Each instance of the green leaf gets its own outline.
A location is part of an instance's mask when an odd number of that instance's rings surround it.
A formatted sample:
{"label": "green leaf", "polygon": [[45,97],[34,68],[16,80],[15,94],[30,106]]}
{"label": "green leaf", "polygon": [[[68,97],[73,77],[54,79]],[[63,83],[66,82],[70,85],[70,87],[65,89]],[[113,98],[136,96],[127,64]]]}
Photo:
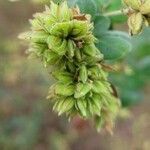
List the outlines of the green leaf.
{"label": "green leaf", "polygon": [[109,18],[102,16],[96,16],[95,20],[94,21],[94,34],[96,35],[100,35],[102,33],[106,32],[109,28],[111,23]]}
{"label": "green leaf", "polygon": [[113,60],[118,59],[124,57],[125,57],[125,56],[131,49],[131,45],[129,36],[123,32],[115,31],[109,31],[104,34],[100,35],[98,35],[99,43],[98,41],[97,46],[102,53],[104,54],[104,58],[108,60]]}
{"label": "green leaf", "polygon": [[[105,11],[109,12],[118,10],[122,9],[122,0],[111,0],[111,4],[110,2],[109,4]],[[124,15],[117,15],[119,16],[114,16],[110,17],[113,23],[121,23],[126,21],[127,17]]]}
{"label": "green leaf", "polygon": [[147,76],[149,80],[150,74],[150,56],[148,56],[144,58],[137,63],[137,66],[138,72],[139,70],[142,75],[147,75]]}
{"label": "green leaf", "polygon": [[121,99],[123,107],[124,106],[130,106],[135,104],[141,101],[142,99],[143,101],[143,93],[139,90],[131,90],[125,89],[127,90],[122,90],[121,95]]}
{"label": "green leaf", "polygon": [[98,6],[102,9],[107,7],[108,5],[109,7],[110,1],[111,0],[95,0]]}

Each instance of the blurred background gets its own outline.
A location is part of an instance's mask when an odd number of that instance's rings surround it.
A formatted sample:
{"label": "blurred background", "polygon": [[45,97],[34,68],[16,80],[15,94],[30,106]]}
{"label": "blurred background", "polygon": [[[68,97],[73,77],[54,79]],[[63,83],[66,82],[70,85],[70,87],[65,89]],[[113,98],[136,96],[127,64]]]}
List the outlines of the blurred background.
{"label": "blurred background", "polygon": [[[33,13],[43,10],[44,6],[35,1],[27,0],[11,3],[10,1],[0,0],[0,150],[150,150],[150,93],[149,81],[150,75],[150,30],[146,29],[140,36],[132,39],[133,49],[126,59],[119,62],[119,66],[126,66],[124,70],[110,75],[110,78],[117,87],[120,96],[122,100],[122,104],[124,108],[117,121],[113,137],[104,131],[98,134],[94,128],[88,123],[76,118],[69,124],[65,117],[59,117],[54,113],[52,111],[52,107],[49,100],[46,99],[47,92],[52,82],[46,69],[45,69],[40,61],[31,59],[27,59],[27,55],[25,51],[27,47],[24,43],[20,42],[17,38],[18,34],[29,29],[28,19],[31,18]],[[114,21],[114,28],[120,30],[127,31],[127,26],[122,20],[122,16]]]}

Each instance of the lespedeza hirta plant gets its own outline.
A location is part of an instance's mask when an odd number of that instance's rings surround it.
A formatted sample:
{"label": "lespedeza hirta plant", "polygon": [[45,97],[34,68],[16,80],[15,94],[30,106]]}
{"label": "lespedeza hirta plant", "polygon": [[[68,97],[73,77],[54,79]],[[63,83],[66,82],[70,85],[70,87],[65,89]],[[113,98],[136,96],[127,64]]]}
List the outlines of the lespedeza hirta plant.
{"label": "lespedeza hirta plant", "polygon": [[[41,59],[44,64],[44,66],[51,69],[51,74],[55,79],[55,83],[51,86],[47,97],[53,102],[53,110],[60,115],[65,114],[69,120],[75,116],[79,116],[86,120],[88,119],[93,120],[98,131],[103,127],[111,132],[116,117],[120,107],[120,101],[117,95],[114,87],[108,80],[108,70],[112,68],[104,64],[105,59],[110,60],[120,59],[131,50],[131,44],[130,39],[125,33],[118,31],[113,31],[109,30],[111,24],[113,30],[113,25],[110,20],[111,16],[121,15],[122,14],[128,16],[128,21],[129,31],[131,35],[140,34],[145,27],[150,25],[150,0],[123,0],[124,8],[111,12],[106,11],[109,7],[109,2],[104,2],[100,0],[82,0],[84,1],[76,0],[77,1],[68,0],[68,3],[64,0],[56,0],[54,4],[51,0],[50,7],[46,6],[45,12],[35,14],[34,19],[30,20],[31,27],[31,31],[21,34],[19,37],[28,41],[29,45],[28,53]],[[114,5],[118,5],[119,1],[111,4],[112,9]],[[69,9],[68,4],[74,7],[70,8]],[[98,6],[102,6],[99,10]],[[106,10],[103,12],[104,7]],[[80,6],[80,9],[77,7]]]}
{"label": "lespedeza hirta plant", "polygon": [[93,24],[91,21],[91,15],[81,14],[78,7],[69,9],[66,1],[59,5],[51,2],[50,8],[46,6],[46,10],[44,12],[35,14],[33,20],[30,20],[31,26],[31,31],[25,33],[20,35],[20,37],[29,41],[29,52],[39,57],[43,62],[47,66],[52,66],[51,68],[52,76],[56,79],[56,83],[51,86],[48,96],[54,103],[53,109],[60,115],[64,114],[70,119],[76,115],[78,115],[85,119],[94,119],[97,129],[99,129],[109,124],[112,127],[115,118],[119,107],[119,100],[113,95],[113,91],[111,86],[107,78],[107,72],[103,68],[101,64],[103,60],[103,56],[101,52],[97,49],[95,45],[96,39],[92,32],[93,28]]}

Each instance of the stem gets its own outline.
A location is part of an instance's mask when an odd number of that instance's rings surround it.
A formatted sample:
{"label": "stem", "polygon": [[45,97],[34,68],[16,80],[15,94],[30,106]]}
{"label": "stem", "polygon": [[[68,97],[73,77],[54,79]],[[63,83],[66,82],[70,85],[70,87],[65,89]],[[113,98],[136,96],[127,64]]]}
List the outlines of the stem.
{"label": "stem", "polygon": [[105,13],[102,15],[108,17],[112,16],[116,16],[128,13],[129,11],[129,9],[124,9],[122,10],[118,10],[110,12]]}

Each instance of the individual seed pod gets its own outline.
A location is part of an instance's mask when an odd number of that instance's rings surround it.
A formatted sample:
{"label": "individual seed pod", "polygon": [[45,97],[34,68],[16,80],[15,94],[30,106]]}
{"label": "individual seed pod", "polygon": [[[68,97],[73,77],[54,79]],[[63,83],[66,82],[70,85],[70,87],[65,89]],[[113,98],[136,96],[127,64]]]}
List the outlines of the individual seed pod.
{"label": "individual seed pod", "polygon": [[51,48],[53,50],[54,49],[55,51],[56,47],[60,47],[62,45],[62,41],[64,41],[59,37],[50,35],[47,39],[47,43],[50,50]]}
{"label": "individual seed pod", "polygon": [[68,70],[72,73],[75,73],[76,71],[76,67],[74,63],[69,61],[68,61],[66,65],[68,66],[66,66]]}
{"label": "individual seed pod", "polygon": [[77,107],[79,111],[83,117],[87,117],[87,103],[85,99],[79,99],[75,102],[77,103]]}
{"label": "individual seed pod", "polygon": [[17,37],[19,37],[19,39],[23,39],[29,41],[30,41],[41,44],[43,43],[47,43],[46,42],[49,35],[46,33],[42,31],[37,31],[39,32],[25,32],[21,34]]}
{"label": "individual seed pod", "polygon": [[134,13],[130,16],[128,20],[128,24],[131,34],[137,34],[141,32],[143,25],[143,20],[144,22],[142,14],[139,12],[138,13]]}
{"label": "individual seed pod", "polygon": [[57,111],[58,112],[61,108],[62,105],[64,101],[64,99],[60,99],[62,100],[57,100],[53,106],[53,111]]}
{"label": "individual seed pod", "polygon": [[39,32],[33,32],[31,38],[32,41],[38,43],[46,43],[47,41],[47,39],[49,35],[50,34],[46,34],[48,33],[41,31],[37,31]]}
{"label": "individual seed pod", "polygon": [[79,81],[82,81],[83,83],[87,83],[86,82],[88,78],[87,69],[85,65],[83,64],[82,64],[79,71]]}
{"label": "individual seed pod", "polygon": [[89,107],[89,109],[92,115],[96,115],[100,116],[101,112],[101,107],[97,107],[97,106],[93,100],[93,99],[90,98],[88,101]]}
{"label": "individual seed pod", "polygon": [[83,59],[88,65],[89,63],[91,67],[92,66],[96,64],[97,62],[101,62],[103,59],[103,55],[97,53],[95,56],[91,56],[84,54],[83,55]]}
{"label": "individual seed pod", "polygon": [[[71,10],[68,8],[67,1],[64,1],[61,5],[61,6],[59,6],[59,10],[58,10],[59,12],[58,13],[59,13],[59,16],[58,17],[59,17],[59,19],[61,22],[64,22],[64,21],[70,21],[72,19],[73,16],[72,16]],[[61,8],[60,8],[61,7]]]}
{"label": "individual seed pod", "polygon": [[88,45],[84,45],[83,50],[83,52],[87,55],[95,57],[94,56],[96,55],[97,51],[97,49],[94,44],[90,44]]}
{"label": "individual seed pod", "polygon": [[108,94],[109,93],[108,88],[104,82],[100,81],[97,81],[97,80],[93,82],[92,87],[92,91],[99,94],[99,93],[103,93]]}
{"label": "individual seed pod", "polygon": [[75,57],[78,62],[81,62],[82,60],[82,55],[80,49],[76,48],[75,51]]}
{"label": "individual seed pod", "polygon": [[88,99],[87,100],[87,105],[88,115],[91,116],[96,115],[94,113],[94,109],[95,109],[92,103],[90,98]]}
{"label": "individual seed pod", "polygon": [[61,38],[54,36],[49,36],[47,40],[48,46],[50,49],[56,53],[61,56],[64,55],[65,55],[65,54],[67,50],[67,40],[65,39],[62,40]]}
{"label": "individual seed pod", "polygon": [[56,36],[60,37],[64,37],[64,38],[68,37],[70,32],[71,32],[73,27],[71,26],[73,26],[72,22],[63,22],[61,23],[56,23],[53,27],[52,26],[50,30],[50,34]]}
{"label": "individual seed pod", "polygon": [[58,16],[59,18],[59,12],[58,14],[59,7],[60,6],[56,4],[52,1],[51,0],[50,6],[50,10],[51,16],[53,16],[57,18]]}
{"label": "individual seed pod", "polygon": [[60,58],[60,56],[54,52],[48,49],[44,51],[43,56],[43,60],[45,60],[47,66],[48,63],[49,64],[56,64]]}
{"label": "individual seed pod", "polygon": [[74,20],[73,23],[73,28],[71,34],[74,38],[75,36],[75,39],[79,39],[79,37],[81,37],[85,36],[88,32],[88,26],[86,22],[84,21],[80,21]]}
{"label": "individual seed pod", "polygon": [[146,27],[149,27],[150,23],[148,19],[149,18],[144,17],[144,23]]}
{"label": "individual seed pod", "polygon": [[142,4],[140,8],[140,12],[145,15],[148,14],[150,14],[150,0],[145,0]]}
{"label": "individual seed pod", "polygon": [[92,67],[88,69],[88,74],[91,78],[96,79],[98,79],[100,76],[100,70],[98,66],[96,65],[94,66],[92,66]]}
{"label": "individual seed pod", "polygon": [[55,94],[65,96],[69,96],[73,95],[75,90],[75,86],[72,84],[68,85],[60,83],[57,83],[55,86]]}
{"label": "individual seed pod", "polygon": [[73,41],[72,40],[68,40],[68,48],[67,53],[68,51],[68,56],[71,60],[73,58],[75,54],[74,55],[75,51],[75,46]]}
{"label": "individual seed pod", "polygon": [[91,89],[91,84],[89,83],[81,83],[79,82],[76,86],[74,97],[76,98],[80,98],[86,95]]}
{"label": "individual seed pod", "polygon": [[57,71],[52,72],[53,77],[59,81],[60,83],[64,83],[64,84],[68,85],[72,83],[73,83],[73,75],[70,73],[66,71],[57,70]]}
{"label": "individual seed pod", "polygon": [[128,6],[136,10],[139,10],[142,3],[141,0],[124,0],[124,3]]}
{"label": "individual seed pod", "polygon": [[100,95],[98,94],[93,94],[93,95],[92,99],[95,105],[101,110],[102,106],[103,107],[102,103],[102,99]]}
{"label": "individual seed pod", "polygon": [[32,27],[31,29],[37,31],[39,31],[43,29],[41,25],[39,24],[39,20],[37,19],[30,20],[32,19],[29,20],[29,21]]}
{"label": "individual seed pod", "polygon": [[68,99],[67,97],[61,105],[59,110],[59,114],[57,115],[62,115],[62,114],[67,112],[71,109],[73,108],[75,101],[73,97],[68,97]]}

